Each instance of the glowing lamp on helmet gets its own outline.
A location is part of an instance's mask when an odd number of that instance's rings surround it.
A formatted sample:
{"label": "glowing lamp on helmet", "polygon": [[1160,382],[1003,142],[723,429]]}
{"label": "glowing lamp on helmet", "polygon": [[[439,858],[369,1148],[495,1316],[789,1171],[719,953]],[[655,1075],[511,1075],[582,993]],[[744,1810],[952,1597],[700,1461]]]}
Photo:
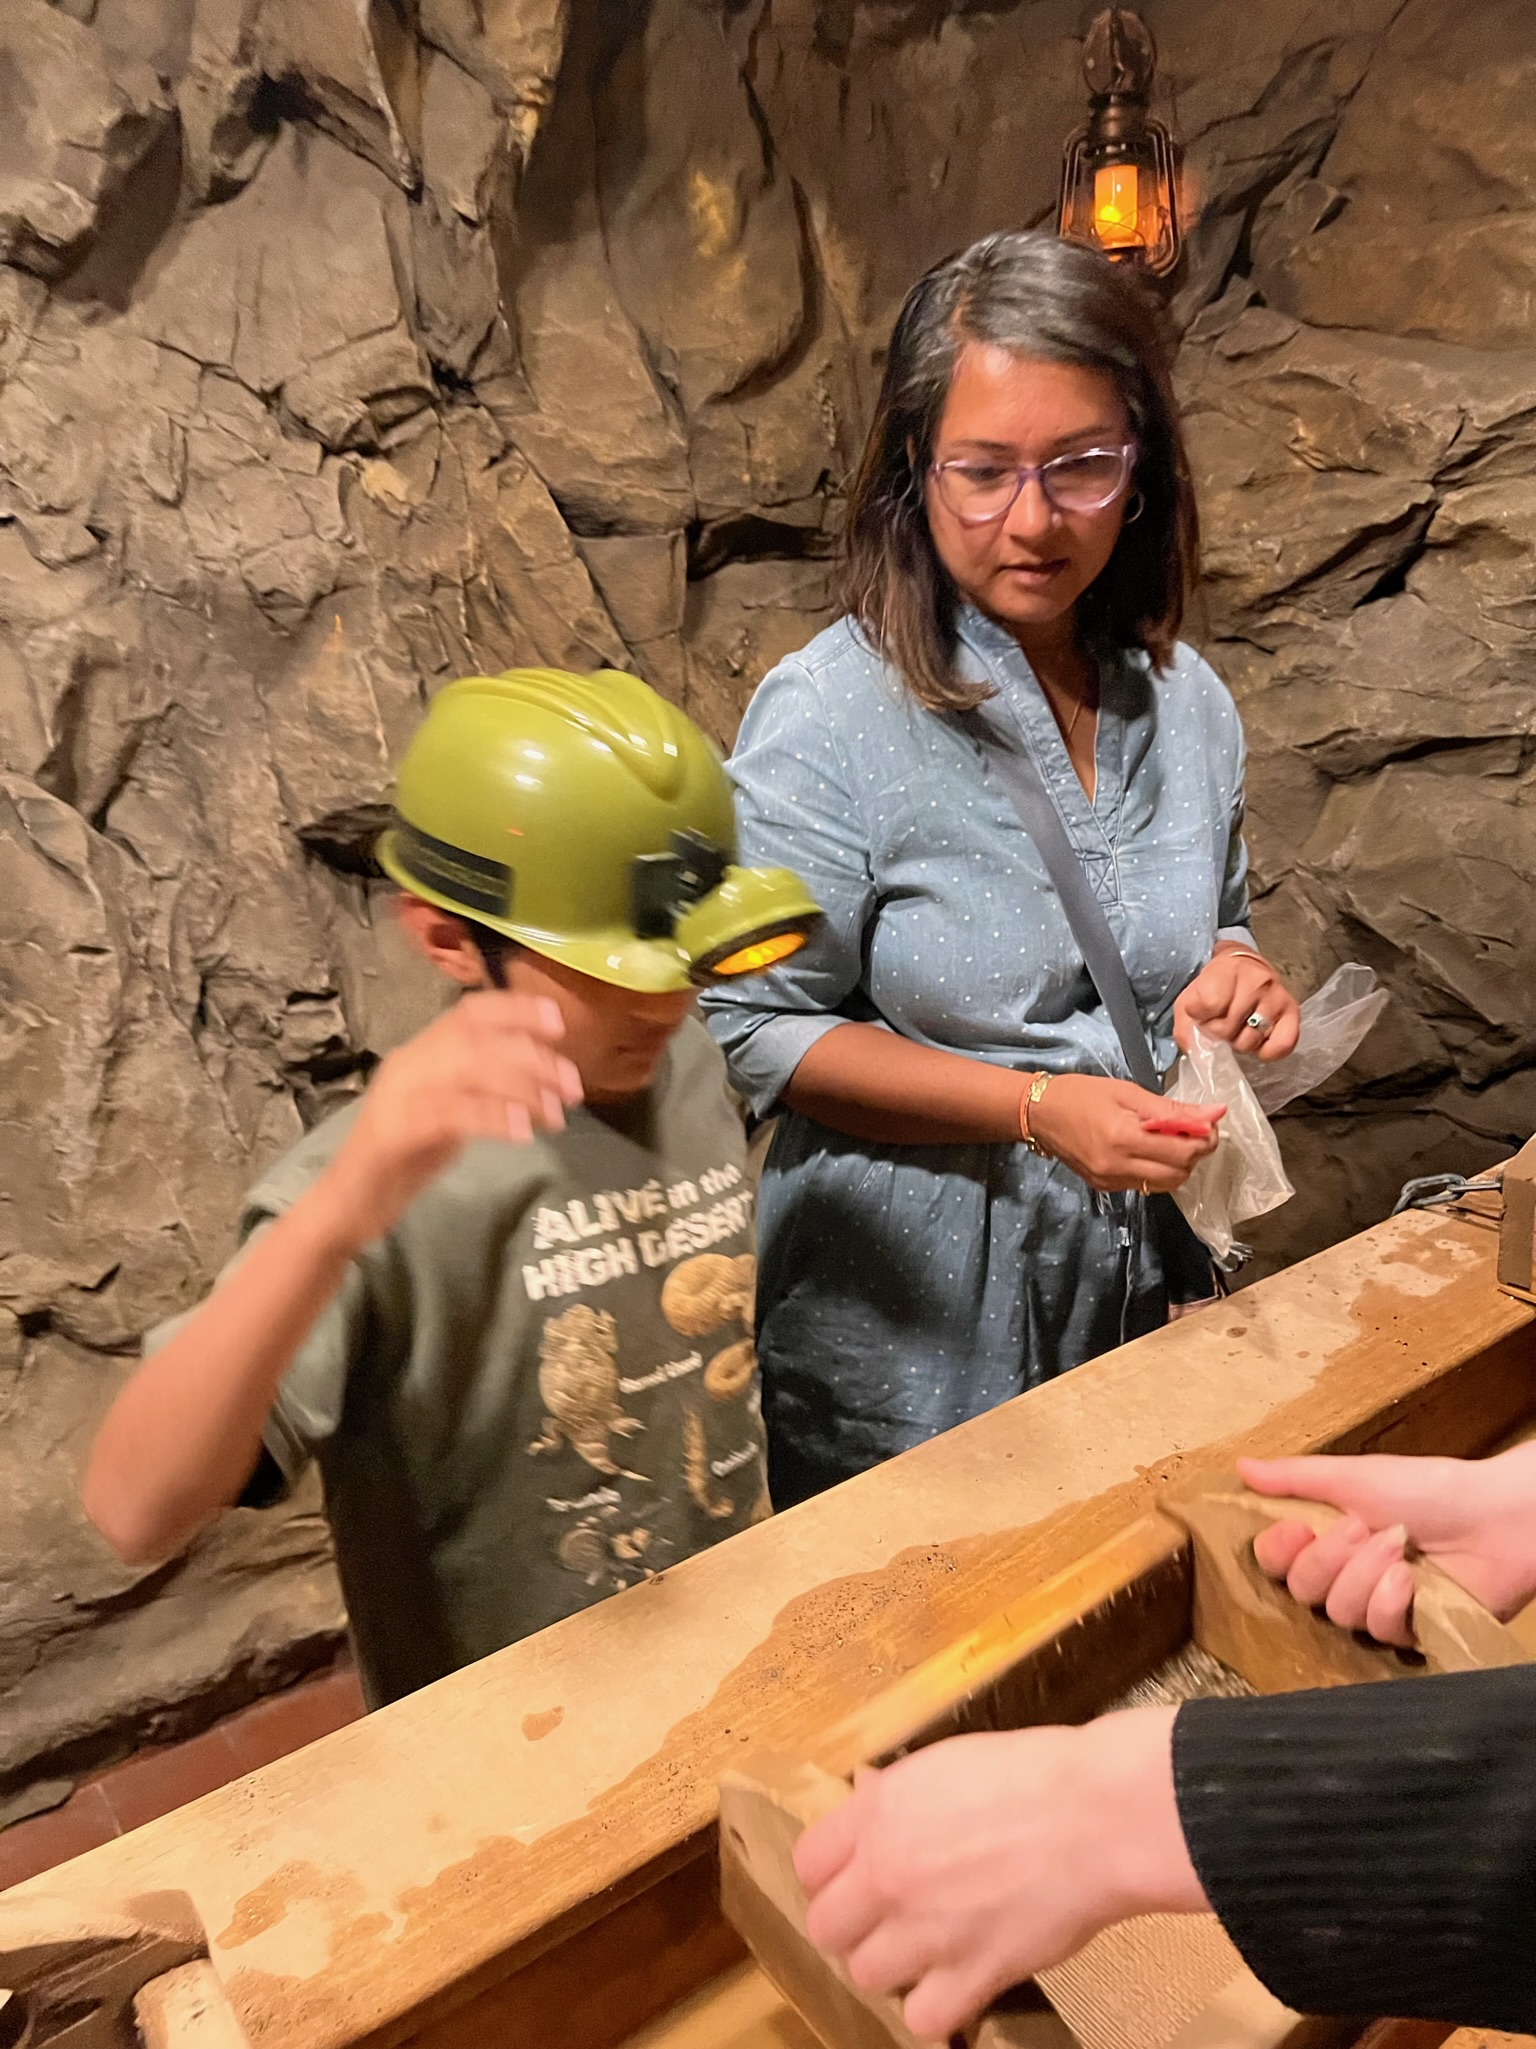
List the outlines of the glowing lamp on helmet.
{"label": "glowing lamp on helmet", "polygon": [[722,979],[762,972],[788,958],[802,948],[806,942],[807,932],[802,929],[779,932],[750,944],[714,961],[709,971],[713,978]]}
{"label": "glowing lamp on helmet", "polygon": [[637,857],[631,871],[632,916],[636,933],[645,938],[673,943],[691,981],[700,985],[762,972],[799,951],[822,914],[798,877],[784,869],[743,868],[732,863],[727,849],[691,832],[674,833],[669,851]]}
{"label": "glowing lamp on helmet", "polygon": [[1181,245],[1175,147],[1165,126],[1148,115],[1148,104],[1157,55],[1151,32],[1137,13],[1115,6],[1096,16],[1084,42],[1083,72],[1091,94],[1088,122],[1069,139],[1065,149],[1058,226],[1062,237],[1099,249],[1113,261],[1130,263],[1156,277],[1169,273],[1177,262]]}

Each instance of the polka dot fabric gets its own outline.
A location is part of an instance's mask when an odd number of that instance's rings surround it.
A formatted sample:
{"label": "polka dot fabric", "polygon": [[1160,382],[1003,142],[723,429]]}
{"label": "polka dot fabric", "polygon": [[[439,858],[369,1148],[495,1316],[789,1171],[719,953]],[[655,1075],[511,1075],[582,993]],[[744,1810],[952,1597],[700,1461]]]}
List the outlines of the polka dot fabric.
{"label": "polka dot fabric", "polygon": [[[954,721],[919,708],[846,619],[772,670],[752,699],[733,758],[742,861],[795,868],[828,914],[812,944],[770,975],[707,993],[704,1010],[741,1091],[766,1116],[811,1043],[849,1018],[878,1023],[920,1042],[1013,1067],[1121,1075],[1124,1061],[1043,865],[976,743]],[[1066,1169],[1015,1146],[875,1146],[784,1113],[767,1163],[761,1197],[758,1344],[778,1500],[878,1462],[1162,1321],[1162,1284],[1137,1197],[1098,1197]],[[1008,697],[1118,940],[1163,1066],[1172,1063],[1172,1001],[1224,935],[1251,944],[1242,817],[1243,743],[1236,707],[1209,665],[1183,645],[1160,677],[1137,655],[1104,664],[1094,799],[1086,797],[1028,664],[1010,636],[971,610],[961,619],[962,661]]]}

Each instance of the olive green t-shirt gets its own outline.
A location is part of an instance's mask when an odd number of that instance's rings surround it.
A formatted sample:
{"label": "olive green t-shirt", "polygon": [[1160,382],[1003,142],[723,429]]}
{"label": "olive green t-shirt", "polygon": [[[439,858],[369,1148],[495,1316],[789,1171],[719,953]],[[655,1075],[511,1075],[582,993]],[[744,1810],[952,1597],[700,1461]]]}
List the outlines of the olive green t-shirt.
{"label": "olive green t-shirt", "polygon": [[[703,1028],[691,1018],[672,1042],[649,1092],[618,1110],[574,1110],[565,1131],[523,1146],[476,1140],[412,1204],[393,1232],[361,1253],[287,1372],[264,1439],[287,1484],[311,1456],[318,1460],[366,1696],[373,1705],[398,1697],[710,1546],[768,1511],[751,1321],[755,1266],[743,1128],[726,1092],[722,1060]],[[244,1240],[298,1198],[336,1153],[357,1111],[353,1105],[310,1132],[252,1191],[241,1225]]]}

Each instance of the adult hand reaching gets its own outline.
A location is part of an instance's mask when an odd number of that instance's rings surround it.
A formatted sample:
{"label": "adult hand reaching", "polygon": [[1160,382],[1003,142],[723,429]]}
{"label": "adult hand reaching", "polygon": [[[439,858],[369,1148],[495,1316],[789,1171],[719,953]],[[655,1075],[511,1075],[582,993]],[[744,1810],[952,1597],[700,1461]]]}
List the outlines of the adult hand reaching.
{"label": "adult hand reaching", "polygon": [[[1300,1035],[1300,1007],[1270,963],[1249,951],[1229,946],[1219,949],[1203,970],[1182,991],[1174,1004],[1174,1039],[1183,1051],[1189,1050],[1195,1025],[1209,1038],[1230,1042],[1236,1051],[1256,1055],[1263,1061],[1278,1060],[1293,1051]],[[1255,1016],[1265,1019],[1265,1028],[1250,1027],[1248,1019]]]}
{"label": "adult hand reaching", "polygon": [[851,1798],[805,1832],[795,1850],[795,1868],[811,1899],[806,1930],[816,1945],[845,1958],[853,1984],[869,1992],[906,1992],[903,2017],[914,2034],[943,2041],[981,2011],[999,1992],[1060,1961],[1113,1921],[1147,1911],[1200,1911],[1207,1903],[1186,1848],[1175,1796],[1171,1748],[1174,1710],[1153,1708],[1115,1714],[1080,1728],[1045,1728],[951,1739],[860,1776]]}
{"label": "adult hand reaching", "polygon": [[1405,1555],[1410,1543],[1503,1620],[1536,1596],[1536,1443],[1482,1461],[1394,1456],[1322,1457],[1238,1461],[1246,1484],[1264,1495],[1318,1500],[1345,1511],[1342,1519],[1320,1538],[1299,1521],[1282,1521],[1258,1536],[1253,1549],[1260,1565],[1305,1604],[1322,1607],[1340,1627],[1366,1630],[1382,1642],[1410,1647],[1413,1577]]}

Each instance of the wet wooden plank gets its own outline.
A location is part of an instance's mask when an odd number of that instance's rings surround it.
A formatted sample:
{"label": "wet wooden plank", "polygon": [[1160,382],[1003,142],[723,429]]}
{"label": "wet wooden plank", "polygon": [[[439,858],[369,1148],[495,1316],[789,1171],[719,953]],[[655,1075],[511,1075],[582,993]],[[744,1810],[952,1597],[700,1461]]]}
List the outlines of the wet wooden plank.
{"label": "wet wooden plank", "polygon": [[1179,1528],[1161,1514],[1141,1517],[1056,1575],[1022,1595],[811,1740],[807,1751],[835,1772],[878,1761],[920,1741],[979,1729],[1086,1720],[1169,1656],[1190,1634],[1193,1577],[1190,1549]]}

